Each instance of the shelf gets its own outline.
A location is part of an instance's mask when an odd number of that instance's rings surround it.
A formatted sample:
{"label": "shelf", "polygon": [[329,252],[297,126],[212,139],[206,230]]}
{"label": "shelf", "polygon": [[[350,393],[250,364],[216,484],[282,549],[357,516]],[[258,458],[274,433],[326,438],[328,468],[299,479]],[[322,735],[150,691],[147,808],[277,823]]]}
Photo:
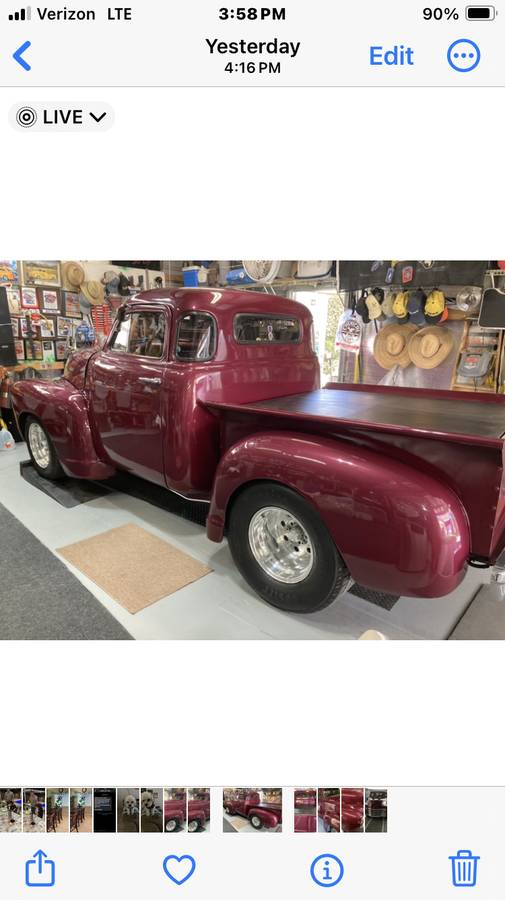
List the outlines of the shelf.
{"label": "shelf", "polygon": [[23,363],[18,364],[14,366],[10,366],[4,367],[9,371],[22,371],[28,368],[31,368],[37,371],[60,370],[64,368],[65,365],[64,361],[52,363],[45,363],[38,360],[32,361],[28,360]]}

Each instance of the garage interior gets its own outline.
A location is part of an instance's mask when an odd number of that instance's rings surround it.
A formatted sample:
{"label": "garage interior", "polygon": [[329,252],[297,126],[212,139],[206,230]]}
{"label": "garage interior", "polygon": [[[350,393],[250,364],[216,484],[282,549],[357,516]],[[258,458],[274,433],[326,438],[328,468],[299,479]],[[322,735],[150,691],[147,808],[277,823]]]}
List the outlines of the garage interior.
{"label": "garage interior", "polygon": [[[77,350],[102,346],[123,303],[143,290],[194,288],[251,291],[287,297],[304,305],[312,313],[322,383],[395,386],[459,392],[469,390],[483,397],[505,393],[504,341],[505,301],[499,306],[505,280],[505,262],[470,262],[202,261],[61,261],[0,262],[0,444],[0,525],[2,532],[2,583],[0,587],[0,631],[3,639],[228,639],[251,640],[358,639],[365,635],[388,639],[492,639],[505,637],[503,590],[489,570],[470,566],[461,584],[445,597],[426,599],[377,592],[355,584],[326,609],[303,615],[277,609],[260,599],[239,574],[226,543],[211,543],[204,530],[208,504],[188,501],[134,475],[122,471],[104,481],[67,478],[54,483],[40,477],[30,461],[27,446],[17,428],[11,400],[11,388],[19,381],[38,379],[49,382],[62,377],[68,358]],[[392,285],[397,294],[409,294],[404,311],[417,328],[430,327],[416,303],[440,302],[443,310],[432,317],[445,336],[440,362],[427,368],[415,364],[390,366],[379,351],[378,335],[386,328],[408,327],[399,315],[386,315],[386,305],[392,301]],[[134,595],[119,602],[95,574],[110,536],[110,558],[119,559],[119,580],[128,580],[128,563],[142,582],[152,580],[152,567],[145,562],[169,554],[164,570],[188,571],[184,585],[157,583],[144,606],[137,607]],[[358,335],[344,325],[359,323]]]}

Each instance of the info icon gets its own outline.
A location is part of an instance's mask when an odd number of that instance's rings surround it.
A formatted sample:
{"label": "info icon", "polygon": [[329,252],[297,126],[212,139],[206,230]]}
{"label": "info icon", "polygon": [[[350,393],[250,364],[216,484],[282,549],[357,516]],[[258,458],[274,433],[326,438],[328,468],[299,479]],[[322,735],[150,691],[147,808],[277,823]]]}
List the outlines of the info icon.
{"label": "info icon", "polygon": [[310,869],[310,874],[312,879],[318,886],[325,887],[333,887],[339,884],[343,877],[344,873],[344,867],[342,862],[338,857],[333,854],[321,854],[312,861]]}

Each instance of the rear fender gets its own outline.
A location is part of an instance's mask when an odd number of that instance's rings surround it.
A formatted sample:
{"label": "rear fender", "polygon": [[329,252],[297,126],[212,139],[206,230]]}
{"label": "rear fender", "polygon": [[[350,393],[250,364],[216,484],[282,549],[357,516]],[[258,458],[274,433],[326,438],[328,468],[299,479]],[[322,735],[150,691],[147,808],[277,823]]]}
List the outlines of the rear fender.
{"label": "rear fender", "polygon": [[268,810],[260,809],[256,809],[254,808],[249,811],[248,816],[250,818],[254,816],[258,817],[261,821],[264,827],[269,828],[273,828],[278,825],[280,820],[278,816],[274,813]]}
{"label": "rear fender", "polygon": [[225,530],[227,513],[237,492],[254,481],[272,481],[290,487],[315,507],[328,528],[354,580],[363,586],[400,595],[427,597],[443,596],[456,588],[464,576],[469,552],[469,528],[466,513],[458,497],[442,483],[430,476],[384,455],[344,441],[292,432],[271,431],[245,438],[231,447],[222,458],[216,473],[207,528],[208,537],[215,541],[221,540]]}
{"label": "rear fender", "polygon": [[66,474],[73,477],[99,479],[107,478],[114,474],[114,468],[98,457],[93,441],[85,395],[64,378],[50,382],[33,380],[16,382],[12,389],[12,401],[17,420],[22,434],[28,415],[34,416],[43,424],[51,438],[60,462]]}

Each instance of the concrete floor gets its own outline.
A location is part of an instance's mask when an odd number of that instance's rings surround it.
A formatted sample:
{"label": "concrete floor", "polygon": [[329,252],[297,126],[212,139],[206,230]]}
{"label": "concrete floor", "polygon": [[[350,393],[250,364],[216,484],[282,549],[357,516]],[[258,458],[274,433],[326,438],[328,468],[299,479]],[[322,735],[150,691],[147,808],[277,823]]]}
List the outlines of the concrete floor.
{"label": "concrete floor", "polygon": [[488,580],[485,572],[471,569],[457,591],[443,599],[425,600],[401,597],[390,612],[348,593],[322,612],[306,616],[283,613],[267,605],[250,590],[235,569],[226,543],[219,545],[208,541],[202,527],[130,496],[118,493],[99,498],[67,510],[22,479],[19,473],[19,463],[29,457],[25,445],[17,445],[14,450],[0,453],[0,501],[44,544],[55,554],[57,548],[129,522],[134,522],[211,567],[211,574],[148,607],[135,615],[129,613],[71,565],[62,560],[74,574],[136,639],[334,639],[355,640],[367,629],[377,629],[390,639],[447,639],[481,585]]}

